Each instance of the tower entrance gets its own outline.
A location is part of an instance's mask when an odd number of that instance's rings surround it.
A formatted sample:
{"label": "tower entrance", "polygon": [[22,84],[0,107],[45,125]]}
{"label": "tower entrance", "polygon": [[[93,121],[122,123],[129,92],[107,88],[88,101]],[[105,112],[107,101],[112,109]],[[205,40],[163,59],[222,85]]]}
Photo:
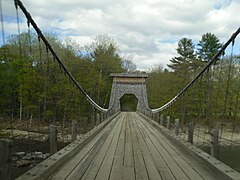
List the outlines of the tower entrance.
{"label": "tower entrance", "polygon": [[127,108],[125,105],[123,107],[121,104],[121,100],[123,104],[123,102],[130,103],[129,105],[128,103],[128,108],[133,108],[134,109],[130,102],[129,98],[132,97],[129,95],[131,95],[135,96],[136,100],[135,98],[134,103],[137,99],[137,105],[135,109],[139,111],[147,110],[148,104],[146,86],[145,80],[148,77],[147,74],[140,74],[120,73],[113,73],[109,76],[113,77],[113,81],[111,94],[109,108],[111,108],[115,111],[119,111],[124,109],[121,108]]}
{"label": "tower entrance", "polygon": [[135,95],[131,94],[124,94],[120,99],[120,103],[121,111],[126,111],[130,112],[128,111],[135,112],[137,110],[137,106],[138,100]]}

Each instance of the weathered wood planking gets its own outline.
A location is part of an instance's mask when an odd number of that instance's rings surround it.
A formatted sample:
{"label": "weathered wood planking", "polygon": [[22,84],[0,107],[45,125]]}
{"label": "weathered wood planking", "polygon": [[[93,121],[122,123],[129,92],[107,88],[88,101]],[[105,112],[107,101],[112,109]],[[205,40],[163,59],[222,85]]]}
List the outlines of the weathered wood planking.
{"label": "weathered wood planking", "polygon": [[126,126],[125,120],[126,122],[126,118],[124,118],[122,122],[122,127],[119,138],[116,150],[113,163],[111,172],[110,176],[110,180],[119,180],[123,179],[123,166],[124,152],[124,148],[126,129],[125,124]]}
{"label": "weathered wood planking", "polygon": [[82,179],[96,179],[99,171],[103,164],[106,156],[108,156],[107,152],[113,142],[114,135],[118,135],[120,131],[123,117],[122,118],[123,114],[120,119],[119,117],[117,124],[116,125],[112,130],[108,137],[104,143],[102,147],[97,153],[96,157],[93,160],[89,166],[89,167],[84,175]]}
{"label": "weathered wood planking", "polygon": [[114,180],[127,179],[132,180],[159,179],[157,180],[192,179],[196,180],[213,179],[220,176],[211,172],[211,170],[201,166],[197,159],[194,159],[192,155],[187,154],[175,147],[173,143],[170,141],[144,119],[136,113],[129,113],[121,113],[102,131],[89,143],[71,160],[66,163],[51,179],[96,179],[103,180],[107,179]]}

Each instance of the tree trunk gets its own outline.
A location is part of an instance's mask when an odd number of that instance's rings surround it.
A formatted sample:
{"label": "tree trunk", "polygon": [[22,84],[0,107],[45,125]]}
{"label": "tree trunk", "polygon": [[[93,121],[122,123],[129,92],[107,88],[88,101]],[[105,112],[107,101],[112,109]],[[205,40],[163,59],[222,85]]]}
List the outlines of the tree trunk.
{"label": "tree trunk", "polygon": [[21,122],[22,118],[22,112],[23,108],[22,105],[23,107],[22,103],[22,99],[20,97],[20,105],[19,118]]}

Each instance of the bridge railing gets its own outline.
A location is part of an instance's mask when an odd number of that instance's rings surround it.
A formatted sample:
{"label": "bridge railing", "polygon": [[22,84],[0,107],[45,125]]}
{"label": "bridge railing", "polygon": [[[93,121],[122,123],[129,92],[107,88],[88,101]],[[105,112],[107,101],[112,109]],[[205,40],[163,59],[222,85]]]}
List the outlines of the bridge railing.
{"label": "bridge railing", "polygon": [[[41,124],[37,129],[33,122],[31,127],[29,127],[29,122],[23,121],[21,122],[21,126],[25,126],[28,128],[24,130],[10,129],[6,130],[5,138],[0,138],[0,150],[1,154],[0,159],[0,165],[4,168],[0,168],[1,176],[0,174],[0,179],[13,178],[14,179],[29,169],[51,156],[55,154],[62,149],[68,145],[73,142],[80,142],[86,139],[91,135],[102,127],[104,127],[107,123],[111,121],[111,117],[106,114],[100,113],[96,113],[89,117],[84,117],[80,118],[80,121],[72,120],[74,121],[66,121],[65,124],[60,124],[59,122],[53,123],[49,123],[49,126]],[[24,167],[24,171],[20,170]],[[16,172],[15,169],[19,169]]]}
{"label": "bridge railing", "polygon": [[168,102],[159,108],[146,110],[141,112],[161,125],[167,128],[171,132],[180,138],[195,145],[222,161],[230,165],[234,164],[236,156],[239,156],[240,144],[240,108],[239,104],[240,96],[240,59],[239,44],[240,40],[238,36],[240,29],[240,27],[223,46],[220,50],[195,77],[193,80],[180,90],[178,94]]}
{"label": "bridge railing", "polygon": [[[17,24],[16,29],[18,34],[13,39],[14,49],[10,49],[9,41],[4,41],[0,51],[4,50],[4,55],[1,54],[1,63],[15,62],[20,64],[17,68],[24,66],[21,72],[22,78],[19,78],[22,83],[28,82],[26,89],[19,89],[26,94],[24,96],[18,92],[14,96],[15,100],[12,106],[11,119],[3,125],[5,136],[8,140],[3,140],[0,149],[1,154],[7,155],[0,162],[4,163],[8,160],[13,158],[14,162],[18,162],[20,160],[24,160],[20,166],[30,166],[29,161],[33,162],[32,153],[37,152],[37,158],[41,156],[45,158],[67,145],[74,140],[84,137],[90,131],[102,124],[106,123],[105,121],[117,113],[111,107],[107,108],[102,107],[91,98],[89,92],[83,89],[79,82],[81,77],[77,78],[73,76],[74,72],[70,72],[66,65],[66,59],[62,59],[57,52],[61,52],[61,48],[52,46],[49,41],[44,35],[23,4],[20,0],[13,0],[13,9],[15,5]],[[21,34],[21,28],[20,23],[26,21],[26,28]],[[1,18],[2,25],[2,29],[4,29],[3,24],[3,18]],[[0,177],[1,180],[9,177]],[[10,173],[9,169],[4,169]],[[33,81],[31,76],[34,76]],[[19,106],[19,109],[14,106]],[[4,30],[3,36],[5,37]]]}

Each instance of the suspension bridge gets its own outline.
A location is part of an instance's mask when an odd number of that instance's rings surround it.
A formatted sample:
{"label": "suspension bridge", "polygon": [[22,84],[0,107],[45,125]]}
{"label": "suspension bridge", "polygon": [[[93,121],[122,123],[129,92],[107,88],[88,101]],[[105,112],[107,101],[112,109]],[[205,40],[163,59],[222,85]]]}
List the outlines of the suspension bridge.
{"label": "suspension bridge", "polygon": [[[23,12],[27,20],[28,27],[34,28],[39,40],[45,45],[46,51],[52,55],[53,59],[59,66],[62,71],[70,81],[73,86],[81,93],[94,110],[94,112],[91,117],[95,122],[99,122],[93,128],[83,135],[78,138],[77,134],[76,121],[70,127],[72,132],[71,137],[71,143],[57,151],[57,135],[58,127],[54,126],[50,126],[50,150],[51,156],[35,166],[16,179],[104,179],[192,179],[240,179],[240,173],[218,159],[221,141],[226,141],[233,145],[239,145],[239,142],[222,137],[223,129],[221,129],[221,134],[217,128],[205,129],[197,129],[196,121],[181,125],[181,117],[173,118],[168,111],[178,103],[188,98],[189,92],[202,82],[206,74],[208,74],[223,55],[226,49],[230,46],[234,49],[234,43],[240,31],[239,27],[220,50],[199,72],[193,79],[170,100],[159,108],[151,109],[148,104],[147,87],[146,83],[148,76],[147,74],[111,73],[112,87],[109,104],[109,108],[103,108],[92,99],[68,69],[50,44],[21,1],[15,0],[15,5],[18,16],[19,9]],[[137,112],[121,112],[120,99],[126,94],[133,94],[137,99]],[[209,143],[211,149],[209,153],[195,146],[196,140],[200,138]],[[3,17],[1,14],[3,38],[4,36],[4,30]],[[206,78],[206,81],[214,81],[214,78]],[[227,98],[227,94],[230,88],[227,87],[225,100]],[[231,74],[231,65],[229,69],[229,74]],[[230,58],[233,59],[232,53]]]}

